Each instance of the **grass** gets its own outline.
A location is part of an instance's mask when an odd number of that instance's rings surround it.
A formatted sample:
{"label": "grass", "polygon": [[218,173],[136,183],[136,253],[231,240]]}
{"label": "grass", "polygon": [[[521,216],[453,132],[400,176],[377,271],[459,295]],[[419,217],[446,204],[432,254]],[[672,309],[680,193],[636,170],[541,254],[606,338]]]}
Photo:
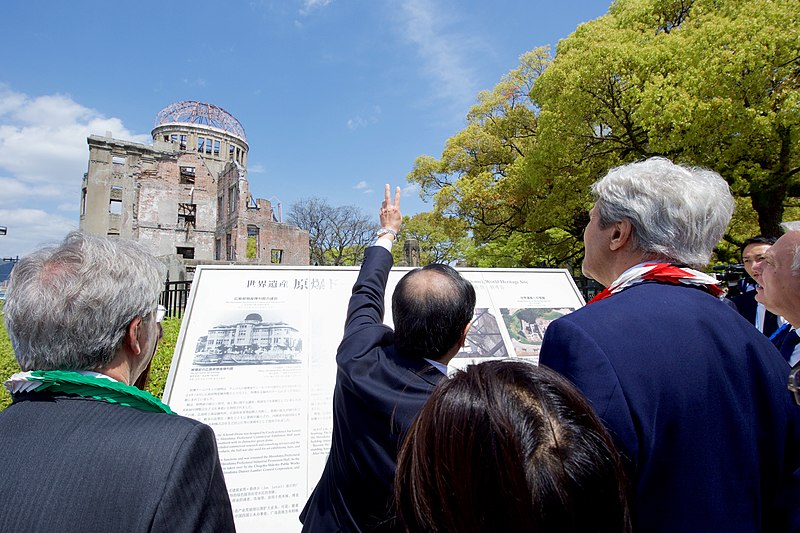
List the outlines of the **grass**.
{"label": "grass", "polygon": [[[159,398],[162,397],[172,358],[180,329],[181,318],[166,318],[162,323],[164,335],[159,345],[151,365],[150,379],[147,390]],[[11,343],[3,320],[0,320],[0,381],[3,381],[13,374],[20,371],[14,355]],[[11,404],[11,397],[5,387],[0,386],[0,411]],[[2,313],[2,302],[0,302],[0,316]]]}

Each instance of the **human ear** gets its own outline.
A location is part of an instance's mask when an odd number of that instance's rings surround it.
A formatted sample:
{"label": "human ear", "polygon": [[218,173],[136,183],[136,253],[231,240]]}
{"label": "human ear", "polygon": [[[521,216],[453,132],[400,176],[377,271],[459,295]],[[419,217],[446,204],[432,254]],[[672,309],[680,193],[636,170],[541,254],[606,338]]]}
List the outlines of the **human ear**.
{"label": "human ear", "polygon": [[630,221],[626,219],[614,223],[614,228],[609,245],[611,250],[617,250],[623,248],[628,241],[630,241],[632,234],[632,225]]}
{"label": "human ear", "polygon": [[472,322],[470,321],[466,326],[459,341],[459,348],[463,347],[465,345],[466,339],[467,336],[471,326]]}
{"label": "human ear", "polygon": [[141,317],[135,317],[127,326],[124,338],[124,342],[130,350],[130,351],[136,355],[140,355],[142,348],[139,342],[139,330],[142,325],[142,321]]}

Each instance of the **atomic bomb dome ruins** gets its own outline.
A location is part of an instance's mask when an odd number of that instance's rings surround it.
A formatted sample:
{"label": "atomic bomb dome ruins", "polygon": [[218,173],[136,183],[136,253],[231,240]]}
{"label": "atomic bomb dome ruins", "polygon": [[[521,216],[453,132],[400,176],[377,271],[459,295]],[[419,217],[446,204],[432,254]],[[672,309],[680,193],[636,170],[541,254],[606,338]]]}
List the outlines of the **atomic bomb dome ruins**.
{"label": "atomic bomb dome ruins", "polygon": [[83,178],[80,211],[80,229],[90,234],[116,235],[137,240],[159,256],[175,255],[190,270],[195,265],[215,262],[261,264],[305,265],[309,264],[309,237],[308,232],[282,222],[281,206],[252,196],[247,178],[248,145],[244,129],[237,119],[220,107],[195,101],[181,101],[166,107],[158,113],[152,133],[153,146],[112,138],[110,131],[104,136],[90,135],[87,140],[89,147],[88,171]]}

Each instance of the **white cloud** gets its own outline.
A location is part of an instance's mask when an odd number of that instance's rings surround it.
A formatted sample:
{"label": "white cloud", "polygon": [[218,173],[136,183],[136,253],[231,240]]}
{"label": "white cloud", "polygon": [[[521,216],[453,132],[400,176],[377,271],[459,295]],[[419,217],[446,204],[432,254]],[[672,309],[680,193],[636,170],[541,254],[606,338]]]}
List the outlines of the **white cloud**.
{"label": "white cloud", "polygon": [[353,188],[357,190],[361,190],[364,194],[371,194],[373,191],[373,189],[369,187],[368,183],[366,181],[362,180],[357,183]]}
{"label": "white cloud", "polygon": [[249,163],[247,169],[248,173],[252,173],[261,174],[266,172],[266,167],[261,163],[257,163],[250,165]]}
{"label": "white cloud", "polygon": [[458,12],[458,5],[453,5],[449,8],[437,4],[437,0],[399,0],[402,33],[416,49],[422,60],[422,69],[429,78],[434,95],[439,99],[451,102],[454,110],[458,110],[463,114],[463,109],[474,102],[479,89],[474,71],[469,65],[469,57],[478,52],[482,45],[472,36],[450,28],[458,26],[452,18],[454,13]]}
{"label": "white cloud", "polygon": [[78,222],[76,217],[67,218],[42,209],[20,208],[18,209],[0,209],[0,221],[8,228],[6,236],[0,236],[0,246],[3,256],[22,256],[33,251],[43,244],[50,244],[60,241],[69,231],[78,229]]}
{"label": "white cloud", "polygon": [[307,16],[312,12],[316,10],[321,9],[327,6],[332,3],[332,0],[303,0],[301,9],[299,10],[299,14],[303,16]]}
{"label": "white cloud", "polygon": [[197,78],[193,80],[187,79],[189,78],[185,78],[182,80],[184,84],[189,86],[192,87],[205,87],[207,84],[206,80],[202,78]]}
{"label": "white cloud", "polygon": [[367,121],[359,116],[353,117],[355,118],[348,119],[347,124],[348,129],[353,130],[363,127],[367,125]]}
{"label": "white cloud", "polygon": [[77,227],[82,177],[88,166],[88,147],[86,139],[90,134],[104,135],[109,131],[117,138],[147,144],[152,140],[148,134],[135,134],[127,129],[120,119],[103,115],[74,101],[67,95],[60,94],[33,96],[13,91],[9,86],[0,84],[0,204],[0,225],[9,226],[9,235],[0,237],[0,245],[5,253],[22,254],[31,251],[39,242],[59,240],[69,228]]}
{"label": "white cloud", "polygon": [[374,124],[375,124],[379,121],[379,117],[382,111],[380,106],[375,105],[370,109],[356,115],[355,117],[348,119],[347,124],[348,129],[354,130]]}
{"label": "white cloud", "polygon": [[405,186],[401,189],[401,196],[407,197],[410,196],[417,196],[420,190],[420,185],[417,183],[412,183]]}

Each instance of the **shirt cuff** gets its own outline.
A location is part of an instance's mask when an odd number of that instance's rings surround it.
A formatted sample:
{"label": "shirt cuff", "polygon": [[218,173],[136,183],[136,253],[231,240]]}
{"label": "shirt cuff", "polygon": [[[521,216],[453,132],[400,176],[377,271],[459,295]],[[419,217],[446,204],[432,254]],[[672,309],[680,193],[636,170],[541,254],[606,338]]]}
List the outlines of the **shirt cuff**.
{"label": "shirt cuff", "polygon": [[379,237],[372,246],[378,246],[382,247],[388,251],[391,252],[394,240],[390,238],[383,237]]}

